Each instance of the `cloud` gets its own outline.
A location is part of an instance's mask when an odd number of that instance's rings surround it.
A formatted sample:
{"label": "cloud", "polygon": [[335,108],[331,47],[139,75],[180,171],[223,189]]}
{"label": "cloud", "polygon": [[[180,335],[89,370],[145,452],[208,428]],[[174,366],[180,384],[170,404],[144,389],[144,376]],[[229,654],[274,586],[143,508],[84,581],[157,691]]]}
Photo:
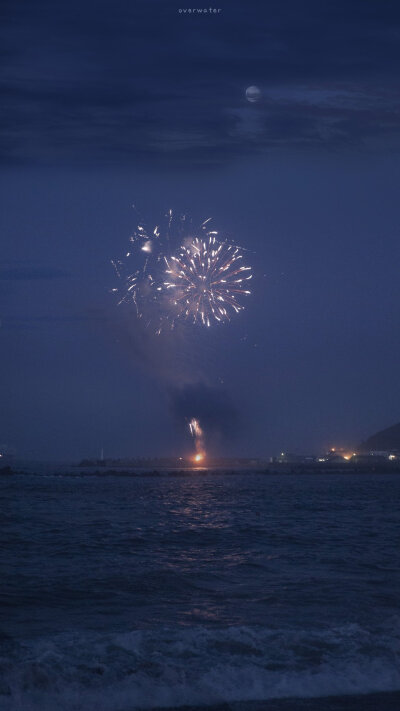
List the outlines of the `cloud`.
{"label": "cloud", "polygon": [[[314,0],[270,0],[230,1],[218,17],[179,16],[176,3],[169,0],[122,0],[111,14],[109,1],[99,0],[95,12],[75,0],[61,7],[46,0],[32,4],[24,0],[19,4],[3,3],[1,36],[4,55],[0,77],[2,104],[0,159],[4,163],[88,162],[109,161],[173,165],[217,165],[251,153],[289,146],[338,148],[356,144],[369,146],[378,140],[390,145],[398,141],[399,133],[400,11],[397,3],[378,3],[374,0],[331,0],[327,4]],[[263,91],[263,101],[251,107],[243,96],[248,83],[257,83]]]}

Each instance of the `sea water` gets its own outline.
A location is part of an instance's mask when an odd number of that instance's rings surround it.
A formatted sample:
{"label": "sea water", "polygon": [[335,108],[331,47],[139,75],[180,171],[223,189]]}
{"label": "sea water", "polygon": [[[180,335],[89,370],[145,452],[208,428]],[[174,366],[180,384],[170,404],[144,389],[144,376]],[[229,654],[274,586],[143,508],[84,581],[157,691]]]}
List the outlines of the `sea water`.
{"label": "sea water", "polygon": [[287,475],[193,472],[155,476],[121,474],[97,475],[72,470],[65,473],[47,468],[35,474],[17,474],[0,477],[1,519],[0,577],[0,708],[6,711],[129,711],[164,707],[203,706],[278,709],[339,708],[334,701],[350,694],[356,709],[400,708],[398,695],[358,696],[400,690],[400,474],[337,474]]}

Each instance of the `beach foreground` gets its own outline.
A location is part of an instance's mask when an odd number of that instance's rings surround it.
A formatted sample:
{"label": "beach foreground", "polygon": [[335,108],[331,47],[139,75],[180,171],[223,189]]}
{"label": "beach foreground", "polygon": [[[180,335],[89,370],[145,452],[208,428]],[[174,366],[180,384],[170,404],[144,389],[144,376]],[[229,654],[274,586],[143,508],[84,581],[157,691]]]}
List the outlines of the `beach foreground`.
{"label": "beach foreground", "polygon": [[180,711],[225,711],[400,711],[400,692],[387,692],[365,695],[354,695],[311,698],[292,698],[276,700],[272,700],[265,702],[243,702],[204,707],[194,706],[181,707]]}

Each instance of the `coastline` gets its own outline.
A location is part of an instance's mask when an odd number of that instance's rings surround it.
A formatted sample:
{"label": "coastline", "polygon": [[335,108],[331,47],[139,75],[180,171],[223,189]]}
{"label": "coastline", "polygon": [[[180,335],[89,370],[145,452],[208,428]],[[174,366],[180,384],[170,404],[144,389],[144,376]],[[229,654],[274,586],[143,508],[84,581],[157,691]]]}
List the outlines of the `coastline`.
{"label": "coastline", "polygon": [[240,467],[186,467],[176,468],[165,466],[156,468],[144,467],[115,466],[110,468],[97,465],[93,466],[87,465],[74,464],[72,465],[58,465],[54,467],[47,465],[43,466],[39,465],[29,469],[23,466],[21,468],[8,466],[0,467],[0,477],[7,476],[19,476],[46,475],[55,476],[84,477],[133,476],[158,477],[162,478],[170,476],[190,476],[194,474],[203,476],[212,475],[260,475],[264,476],[289,475],[371,475],[400,474],[400,464],[386,465],[379,464],[373,467],[361,466],[345,466],[277,465],[266,467],[254,467],[250,468]]}

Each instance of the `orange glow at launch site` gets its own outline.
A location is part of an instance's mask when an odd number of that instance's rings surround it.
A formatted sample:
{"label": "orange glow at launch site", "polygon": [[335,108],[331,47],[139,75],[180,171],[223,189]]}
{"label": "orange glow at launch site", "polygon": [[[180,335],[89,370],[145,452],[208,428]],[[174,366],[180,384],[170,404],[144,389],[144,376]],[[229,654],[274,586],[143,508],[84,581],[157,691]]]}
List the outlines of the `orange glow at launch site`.
{"label": "orange glow at launch site", "polygon": [[199,462],[203,460],[204,458],[204,454],[199,453],[194,456],[194,460],[195,462]]}

